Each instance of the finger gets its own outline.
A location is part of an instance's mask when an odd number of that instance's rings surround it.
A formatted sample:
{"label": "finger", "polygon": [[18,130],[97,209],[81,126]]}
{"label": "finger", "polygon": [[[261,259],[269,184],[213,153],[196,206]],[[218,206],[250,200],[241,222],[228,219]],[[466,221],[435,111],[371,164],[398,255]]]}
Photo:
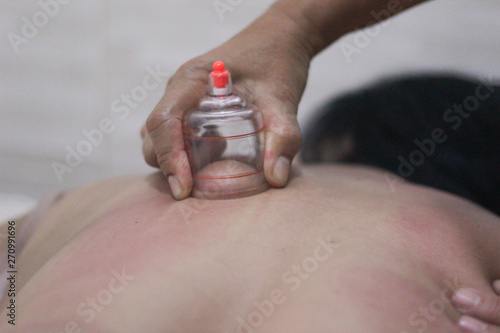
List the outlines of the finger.
{"label": "finger", "polygon": [[462,288],[457,290],[452,297],[452,302],[457,309],[461,312],[492,324],[500,325],[500,297],[492,293],[488,294],[479,292],[475,289],[469,288]]}
{"label": "finger", "polygon": [[491,325],[487,323],[474,318],[469,316],[463,315],[459,320],[458,325],[464,332],[471,333],[500,333],[500,327]]}
{"label": "finger", "polygon": [[[192,182],[189,164],[184,148],[181,124],[181,115],[180,110],[175,112],[162,111],[157,109],[149,117],[147,123],[149,135],[152,146],[157,163],[168,181],[174,197],[179,200],[188,197],[192,186]],[[148,163],[154,163],[154,159],[148,150],[149,155],[144,155]]]}
{"label": "finger", "polygon": [[150,135],[147,132],[143,138],[143,148],[142,146],[143,151],[143,155],[147,164],[153,167],[159,167],[158,161],[156,155]]}
{"label": "finger", "polygon": [[206,93],[207,70],[203,71],[198,65],[191,65],[187,64],[180,68],[178,72],[170,79],[163,97],[146,121],[146,127],[149,134],[156,157],[157,162],[162,172],[168,180],[172,193],[176,199],[180,200],[189,196],[192,186],[192,179],[189,162],[184,147],[182,128],[182,117],[184,112],[194,108],[199,100]]}
{"label": "finger", "polygon": [[144,138],[147,133],[147,129],[145,124],[144,124],[141,129],[140,133],[141,137],[141,138],[145,139]]}
{"label": "finger", "polygon": [[495,282],[494,280],[493,287],[493,288],[497,294],[498,295],[500,296],[500,280],[496,280]]}
{"label": "finger", "polygon": [[296,117],[296,111],[294,106],[289,103],[274,100],[265,104],[264,122],[266,127],[266,142],[265,147],[264,170],[265,176],[269,183],[276,187],[282,187],[286,185],[289,175],[291,162],[299,150],[301,145],[301,136]]}

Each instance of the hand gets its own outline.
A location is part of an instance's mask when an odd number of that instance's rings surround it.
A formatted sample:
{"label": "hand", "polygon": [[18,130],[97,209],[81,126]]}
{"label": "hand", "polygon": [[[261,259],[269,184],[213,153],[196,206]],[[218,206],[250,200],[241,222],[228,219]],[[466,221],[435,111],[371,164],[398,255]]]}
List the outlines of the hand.
{"label": "hand", "polygon": [[498,280],[493,283],[493,288],[496,293],[487,294],[478,292],[477,290],[470,288],[462,288],[456,291],[452,298],[452,303],[463,315],[459,321],[459,326],[466,332],[474,333],[478,332],[493,333],[500,333],[500,280]]}
{"label": "hand", "polygon": [[143,139],[143,153],[146,161],[149,165],[160,168],[167,178],[175,199],[183,199],[189,196],[192,188],[192,178],[188,159],[184,147],[181,123],[184,112],[195,107],[200,99],[207,91],[208,76],[212,69],[212,63],[217,60],[223,60],[232,74],[235,92],[262,110],[266,132],[264,171],[267,181],[276,188],[287,185],[290,163],[300,148],[301,136],[296,117],[297,108],[305,86],[312,52],[308,49],[306,40],[299,28],[288,16],[271,9],[266,14],[235,37],[219,47],[184,64],[169,81],[164,95],[147,120],[141,132]]}

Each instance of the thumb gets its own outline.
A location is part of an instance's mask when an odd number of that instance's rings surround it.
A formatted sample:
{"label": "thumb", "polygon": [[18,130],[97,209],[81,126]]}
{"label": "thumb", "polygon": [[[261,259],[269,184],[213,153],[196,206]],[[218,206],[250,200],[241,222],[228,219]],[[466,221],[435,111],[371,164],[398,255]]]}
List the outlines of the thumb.
{"label": "thumb", "polygon": [[500,297],[494,293],[481,293],[475,289],[469,288],[461,288],[453,295],[452,300],[453,304],[457,307],[460,312],[497,325],[500,325]]}
{"label": "thumb", "polygon": [[284,187],[288,180],[291,162],[301,147],[301,135],[296,116],[296,111],[297,107],[292,103],[285,103],[279,100],[273,98],[266,103],[263,107],[264,112],[264,123],[266,127],[266,136],[264,166],[265,177],[270,184],[276,187]]}

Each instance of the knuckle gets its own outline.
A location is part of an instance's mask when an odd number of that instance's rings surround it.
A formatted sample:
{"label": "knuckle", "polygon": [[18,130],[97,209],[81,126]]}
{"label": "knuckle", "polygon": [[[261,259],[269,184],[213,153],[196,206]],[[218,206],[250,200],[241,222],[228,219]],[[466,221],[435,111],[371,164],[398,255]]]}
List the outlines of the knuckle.
{"label": "knuckle", "polygon": [[143,155],[145,160],[148,165],[153,166],[157,166],[157,163],[156,154],[154,150],[150,144],[147,144],[146,141],[143,145]]}
{"label": "knuckle", "polygon": [[173,164],[171,159],[169,158],[169,154],[167,153],[164,154],[160,153],[159,155],[158,153],[157,160],[159,165],[162,171],[166,174],[170,174],[173,168],[172,169]]}
{"label": "knuckle", "polygon": [[179,74],[176,72],[175,74],[170,77],[167,81],[166,89],[168,89],[176,80]]}
{"label": "knuckle", "polygon": [[198,58],[194,58],[185,63],[180,67],[176,73],[180,77],[184,79],[193,80],[198,80],[206,82],[207,80],[207,76],[210,72],[211,66],[212,61],[203,60]]}
{"label": "knuckle", "polygon": [[274,117],[270,123],[269,129],[280,137],[280,141],[281,141],[287,145],[291,145],[293,150],[297,150],[301,147],[302,137],[301,132],[295,117],[285,117],[285,119],[278,117]]}
{"label": "knuckle", "polygon": [[181,151],[177,150],[173,151],[170,151],[158,152],[157,156],[157,160],[160,167],[165,174],[168,174],[175,173],[176,167],[177,164],[180,160],[179,156]]}
{"label": "knuckle", "polygon": [[287,144],[291,145],[296,146],[301,144],[302,138],[300,131],[298,128],[291,128],[286,130],[285,130],[282,135],[283,139]]}
{"label": "knuckle", "polygon": [[176,116],[167,110],[155,109],[148,118],[146,122],[146,127],[148,132],[151,133],[158,129],[159,127],[163,126],[168,128],[169,127],[175,125],[177,120]]}
{"label": "knuckle", "polygon": [[291,147],[288,149],[294,153],[295,153],[299,151],[302,145],[302,138],[300,132],[289,136],[288,138],[289,146]]}
{"label": "knuckle", "polygon": [[269,143],[268,149],[277,150],[275,151],[281,152],[286,155],[290,157],[294,157],[300,149],[302,145],[302,140],[300,134],[280,134],[279,138],[273,138]]}
{"label": "knuckle", "polygon": [[149,165],[152,166],[152,161],[153,163],[151,156],[151,152],[146,149],[143,144],[143,146],[142,151],[145,162]]}
{"label": "knuckle", "polygon": [[148,132],[150,133],[154,131],[162,125],[168,118],[167,114],[165,112],[161,110],[155,109],[149,116],[146,121],[146,127]]}
{"label": "knuckle", "polygon": [[150,152],[148,153],[144,153],[144,158],[146,163],[151,166],[153,167],[157,167],[158,165],[156,157],[154,154],[154,152]]}

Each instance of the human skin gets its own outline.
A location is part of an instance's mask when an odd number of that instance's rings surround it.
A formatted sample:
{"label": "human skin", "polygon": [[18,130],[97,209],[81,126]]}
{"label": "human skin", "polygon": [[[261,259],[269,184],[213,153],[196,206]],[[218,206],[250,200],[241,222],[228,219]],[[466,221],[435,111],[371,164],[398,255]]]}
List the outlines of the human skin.
{"label": "human skin", "polygon": [[184,147],[181,124],[183,113],[195,107],[207,90],[208,77],[214,61],[223,60],[233,75],[234,90],[262,110],[266,132],[264,174],[269,183],[276,187],[285,187],[288,178],[290,164],[301,145],[301,135],[296,118],[297,108],[306,84],[310,61],[319,52],[348,32],[374,23],[381,16],[372,14],[382,11],[389,16],[425,1],[422,0],[308,0],[302,1],[282,0],[277,2],[257,20],[224,44],[187,62],[170,78],[163,96],[147,120],[141,132],[143,139],[143,152],[146,162],[152,166],[159,167],[167,179],[176,199],[183,199],[189,196],[193,184],[188,159]]}
{"label": "human skin", "polygon": [[34,232],[18,259],[20,265],[17,283],[18,322],[15,328],[4,322],[6,311],[2,313],[1,332],[178,332],[237,332],[242,320],[253,332],[441,332],[446,333],[461,332],[457,324],[460,313],[450,303],[451,294],[464,286],[475,289],[484,294],[493,294],[491,283],[500,277],[500,218],[474,204],[450,194],[403,182],[396,184],[393,192],[387,182],[387,173],[372,169],[339,165],[305,168],[292,179],[285,190],[272,189],[258,195],[234,200],[212,201],[193,199],[175,201],[162,174],[111,180],[70,193],[51,209]]}

